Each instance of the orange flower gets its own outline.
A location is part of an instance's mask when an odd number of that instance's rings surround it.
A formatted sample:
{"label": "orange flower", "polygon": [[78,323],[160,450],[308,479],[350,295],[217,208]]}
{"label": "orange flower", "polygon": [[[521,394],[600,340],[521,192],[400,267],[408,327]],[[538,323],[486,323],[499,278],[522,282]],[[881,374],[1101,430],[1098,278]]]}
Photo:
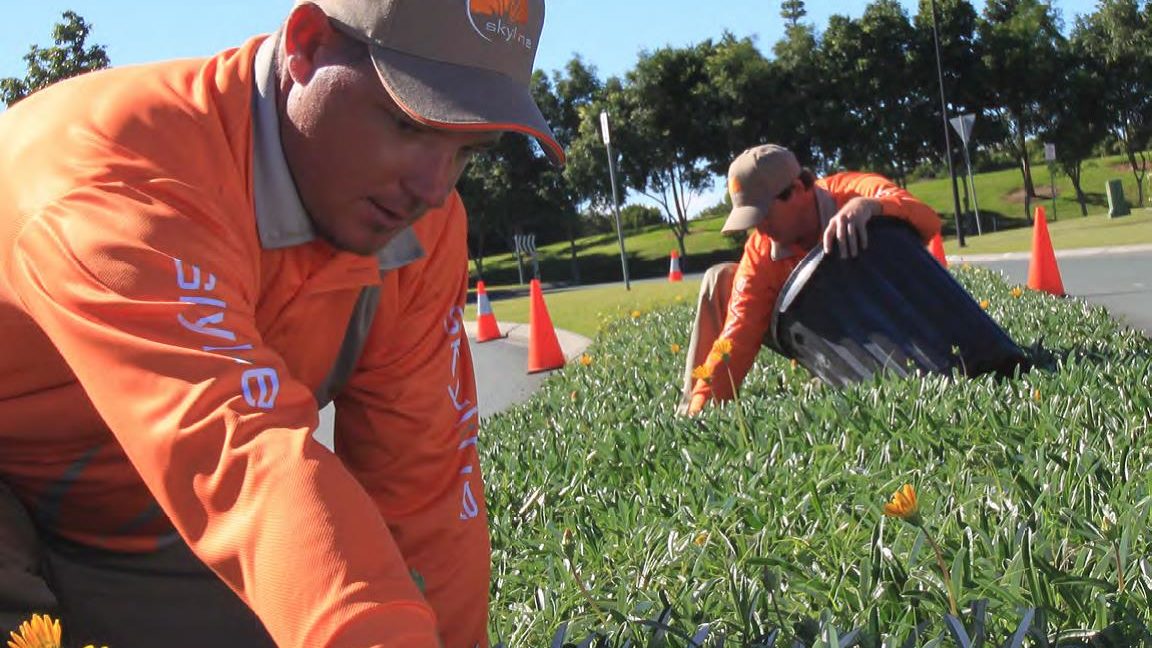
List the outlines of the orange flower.
{"label": "orange flower", "polygon": [[671,343],[670,348],[672,353],[674,354],[678,354],[681,350],[681,345],[677,343]]}
{"label": "orange flower", "polygon": [[981,309],[987,310],[989,308],[990,304],[991,303],[987,300],[981,300],[979,304]]}
{"label": "orange flower", "polygon": [[581,355],[579,361],[581,365],[586,367],[592,365],[592,360],[591,356],[586,353]]}
{"label": "orange flower", "polygon": [[8,642],[9,648],[59,648],[62,634],[60,622],[46,615],[34,614],[31,620],[23,622],[16,631],[11,633],[11,638]]}
{"label": "orange flower", "polygon": [[642,314],[640,310],[634,310],[632,311],[631,312],[631,317],[634,319],[639,318]]}
{"label": "orange flower", "polygon": [[1041,393],[1039,389],[1038,388],[1033,391],[1032,397],[1035,402],[1040,402],[1041,398]]}
{"label": "orange flower", "polygon": [[709,534],[705,531],[701,531],[693,538],[693,543],[697,546],[702,547],[706,545],[709,538]]}
{"label": "orange flower", "polygon": [[726,338],[719,338],[714,342],[711,352],[721,356],[723,361],[727,361],[731,354],[733,345],[731,340]]}
{"label": "orange flower", "polygon": [[712,377],[712,370],[706,365],[700,365],[695,368],[692,373],[692,377],[697,380],[702,380],[710,384]]}
{"label": "orange flower", "polygon": [[904,484],[902,488],[893,493],[891,500],[883,505],[883,510],[885,515],[902,519],[915,526],[920,526],[921,522],[917,497],[914,488],[909,484]]}
{"label": "orange flower", "polygon": [[1014,298],[1019,298],[1023,295],[1023,290],[1018,286],[1011,289],[1011,296]]}
{"label": "orange flower", "polygon": [[[31,620],[23,622],[15,631],[10,633],[11,639],[7,642],[8,648],[60,648],[62,631],[60,621],[54,620],[48,615],[34,614]],[[96,648],[89,645],[84,648]]]}

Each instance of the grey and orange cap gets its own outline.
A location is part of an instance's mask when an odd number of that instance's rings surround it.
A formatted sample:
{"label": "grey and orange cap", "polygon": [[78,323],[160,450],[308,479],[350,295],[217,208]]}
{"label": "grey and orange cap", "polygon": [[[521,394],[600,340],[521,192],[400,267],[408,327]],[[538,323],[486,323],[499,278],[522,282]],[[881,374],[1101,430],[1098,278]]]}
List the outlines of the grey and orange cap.
{"label": "grey and orange cap", "polygon": [[793,153],[787,149],[773,144],[766,144],[745,150],[730,165],[728,173],[728,188],[732,201],[733,209],[722,227],[722,232],[742,231],[755,226],[771,215],[772,207],[778,195],[788,188],[801,173],[801,167]]}
{"label": "grey and orange cap", "polygon": [[413,119],[428,126],[456,130],[513,130],[534,137],[554,164],[564,164],[565,155],[531,95],[530,84],[537,47],[544,20],[544,0],[296,0],[318,5],[329,17],[370,44],[375,68],[392,99]]}

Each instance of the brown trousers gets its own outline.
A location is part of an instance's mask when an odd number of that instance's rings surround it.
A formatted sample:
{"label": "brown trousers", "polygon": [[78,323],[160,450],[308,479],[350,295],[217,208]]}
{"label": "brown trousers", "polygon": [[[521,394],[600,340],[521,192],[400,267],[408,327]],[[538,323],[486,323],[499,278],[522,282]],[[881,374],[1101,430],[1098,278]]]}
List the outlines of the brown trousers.
{"label": "brown trousers", "polygon": [[734,279],[738,265],[734,263],[722,263],[711,266],[705,273],[701,280],[698,298],[696,316],[691,332],[682,382],[682,397],[676,411],[683,416],[687,414],[695,379],[691,376],[694,369],[705,362],[715,341],[723,330]]}
{"label": "brown trousers", "polygon": [[46,538],[39,533],[24,507],[0,481],[0,637],[5,637],[35,613],[46,613],[61,620],[65,646],[104,645],[114,648],[152,648],[156,646],[196,648],[211,646],[269,648],[276,646],[259,621],[246,605],[179,541],[154,553],[142,554],[115,553]]}

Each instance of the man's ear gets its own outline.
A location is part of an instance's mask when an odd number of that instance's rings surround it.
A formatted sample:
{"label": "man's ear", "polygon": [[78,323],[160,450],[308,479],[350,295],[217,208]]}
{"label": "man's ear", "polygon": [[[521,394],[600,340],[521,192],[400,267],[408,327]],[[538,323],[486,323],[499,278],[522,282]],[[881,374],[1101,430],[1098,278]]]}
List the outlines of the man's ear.
{"label": "man's ear", "polygon": [[294,82],[298,84],[306,84],[312,77],[318,67],[318,55],[322,47],[334,38],[333,27],[329,24],[327,15],[316,5],[311,3],[302,3],[293,8],[285,24],[283,35],[284,54],[288,72]]}

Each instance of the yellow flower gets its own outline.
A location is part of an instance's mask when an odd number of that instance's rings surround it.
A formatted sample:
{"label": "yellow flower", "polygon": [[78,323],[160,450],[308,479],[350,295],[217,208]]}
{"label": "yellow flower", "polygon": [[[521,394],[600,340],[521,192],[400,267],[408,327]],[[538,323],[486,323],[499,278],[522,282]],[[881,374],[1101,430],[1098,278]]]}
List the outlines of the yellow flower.
{"label": "yellow flower", "polygon": [[678,354],[681,350],[681,345],[677,343],[672,343],[670,346],[671,352],[674,354]]}
{"label": "yellow flower", "polygon": [[733,345],[730,339],[723,338],[719,338],[713,343],[712,352],[720,355],[725,362],[731,354]]}
{"label": "yellow flower", "polygon": [[981,309],[987,310],[989,308],[990,304],[991,303],[987,300],[981,300],[979,304]]}
{"label": "yellow flower", "polygon": [[634,319],[639,318],[642,314],[640,310],[634,310],[632,311],[631,312],[631,317]]}
{"label": "yellow flower", "polygon": [[965,262],[961,264],[961,268],[964,270],[968,270],[972,267],[969,263]]}
{"label": "yellow flower", "polygon": [[675,297],[675,301],[680,302],[681,302],[684,300],[684,296],[682,295],[676,295]]}
{"label": "yellow flower", "polygon": [[700,365],[695,368],[692,373],[692,377],[697,380],[702,380],[710,384],[712,377],[712,370],[706,365]]}
{"label": "yellow flower", "polygon": [[697,534],[693,540],[694,544],[702,548],[708,541],[709,535],[706,531],[702,531]]}
{"label": "yellow flower", "polygon": [[61,643],[61,626],[59,620],[54,620],[47,615],[34,614],[31,620],[23,622],[15,632],[10,633],[11,638],[8,642],[8,648],[60,648]]}
{"label": "yellow flower", "polygon": [[798,360],[794,358],[790,361],[791,368],[792,370],[796,370],[798,366]]}
{"label": "yellow flower", "polygon": [[1038,388],[1033,391],[1032,397],[1035,402],[1040,402],[1041,398],[1041,393],[1039,389]]}
{"label": "yellow flower", "polygon": [[921,522],[917,497],[914,488],[909,484],[905,484],[902,488],[893,493],[891,500],[883,505],[883,510],[885,515],[902,519],[915,526],[920,526]]}
{"label": "yellow flower", "polygon": [[592,365],[592,360],[591,356],[586,353],[581,355],[579,361],[581,365],[586,367]]}
{"label": "yellow flower", "polygon": [[1011,296],[1014,298],[1019,298],[1023,295],[1023,290],[1018,286],[1011,289]]}

